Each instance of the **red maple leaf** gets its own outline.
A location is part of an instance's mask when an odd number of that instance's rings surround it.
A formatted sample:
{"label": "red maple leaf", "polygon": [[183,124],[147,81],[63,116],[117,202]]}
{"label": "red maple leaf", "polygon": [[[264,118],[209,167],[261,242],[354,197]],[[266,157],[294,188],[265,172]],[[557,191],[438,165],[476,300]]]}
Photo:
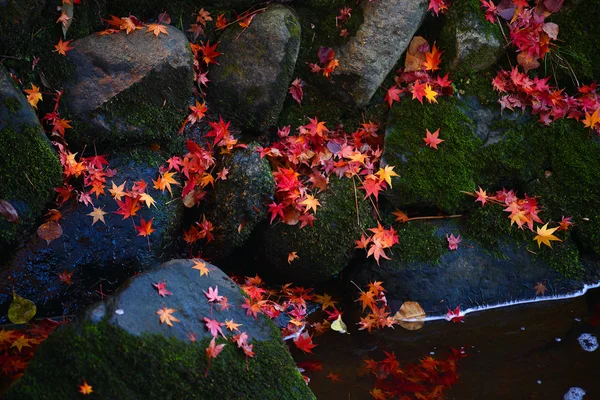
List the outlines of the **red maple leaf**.
{"label": "red maple leaf", "polygon": [[166,297],[166,295],[172,295],[172,293],[166,289],[166,282],[161,282],[157,283],[152,283],[153,286],[157,289],[158,293],[161,297]]}
{"label": "red maple leaf", "polygon": [[296,347],[303,351],[305,353],[312,353],[311,349],[312,349],[317,346],[312,341],[312,336],[310,335],[306,332],[304,332],[296,338],[294,340]]}
{"label": "red maple leaf", "polygon": [[295,101],[296,101],[300,106],[302,101],[303,95],[303,84],[300,78],[296,78],[291,84],[289,91]]}
{"label": "red maple leaf", "polygon": [[434,132],[435,133],[431,133],[427,128],[426,133],[426,137],[422,139],[424,140],[426,145],[431,147],[432,148],[438,150],[437,145],[444,141],[445,140],[439,139],[439,134],[440,128]]}
{"label": "red maple leaf", "polygon": [[218,286],[216,286],[214,290],[211,286],[208,289],[208,293],[204,291],[203,292],[208,299],[210,303],[216,302],[220,302],[223,298],[223,296],[218,295]]}
{"label": "red maple leaf", "polygon": [[118,214],[123,215],[123,219],[125,219],[136,215],[137,211],[141,209],[137,198],[126,197],[124,202],[115,199],[120,209],[114,213]]}
{"label": "red maple leaf", "polygon": [[412,100],[417,99],[422,105],[423,103],[423,99],[426,95],[425,91],[426,85],[426,83],[419,83],[419,81],[416,81],[413,85],[411,92],[412,92]]}
{"label": "red maple leaf", "polygon": [[203,58],[204,62],[208,65],[212,63],[217,64],[219,64],[215,61],[216,57],[217,57],[221,55],[222,53],[216,51],[216,49],[219,43],[217,43],[212,46],[211,47],[209,41],[207,41],[206,45],[202,46]]}
{"label": "red maple leaf", "polygon": [[398,102],[400,101],[400,97],[399,96],[402,92],[403,91],[397,87],[399,86],[394,85],[388,89],[385,96],[384,101],[388,103],[389,107],[391,108],[394,101]]}
{"label": "red maple leaf", "polygon": [[204,320],[206,324],[207,329],[209,329],[211,333],[212,336],[215,337],[220,333],[223,338],[226,338],[221,328],[221,327],[225,325],[224,323],[219,322],[216,320],[211,319],[204,317]]}
{"label": "red maple leaf", "polygon": [[148,221],[146,221],[142,218],[140,218],[140,226],[135,226],[135,227],[138,232],[138,236],[142,236],[146,237],[148,236],[156,230],[152,228],[152,223],[154,218]]}

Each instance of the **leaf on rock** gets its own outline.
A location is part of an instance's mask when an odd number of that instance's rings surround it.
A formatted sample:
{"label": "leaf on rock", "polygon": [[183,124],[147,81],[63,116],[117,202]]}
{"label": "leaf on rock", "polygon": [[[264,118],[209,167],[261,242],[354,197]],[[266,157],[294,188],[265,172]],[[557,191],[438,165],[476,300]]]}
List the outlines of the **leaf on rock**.
{"label": "leaf on rock", "polygon": [[24,324],[28,322],[35,316],[37,309],[35,304],[30,300],[21,297],[14,292],[13,293],[13,300],[9,308],[8,313],[8,317],[11,322],[15,324]]}
{"label": "leaf on rock", "polygon": [[14,223],[18,223],[18,214],[16,210],[14,208],[8,201],[4,200],[0,200],[0,215],[4,218],[9,222]]}
{"label": "leaf on rock", "polygon": [[46,240],[48,245],[52,241],[61,237],[63,232],[62,227],[55,221],[51,220],[46,222],[38,227],[37,232],[38,236],[43,239]]}
{"label": "leaf on rock", "polygon": [[169,326],[173,326],[173,322],[179,322],[181,321],[172,315],[172,314],[178,310],[176,310],[171,308],[163,307],[164,308],[160,309],[155,313],[159,315],[160,322],[161,324],[165,323]]}

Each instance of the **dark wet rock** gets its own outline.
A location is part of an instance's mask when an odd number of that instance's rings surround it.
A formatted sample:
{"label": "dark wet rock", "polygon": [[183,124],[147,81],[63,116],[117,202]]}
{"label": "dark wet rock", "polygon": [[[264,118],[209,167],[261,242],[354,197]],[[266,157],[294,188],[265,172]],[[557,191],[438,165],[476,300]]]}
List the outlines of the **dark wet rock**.
{"label": "dark wet rock", "polygon": [[[299,225],[291,226],[280,222],[272,225],[264,224],[256,236],[255,250],[258,254],[259,266],[270,276],[300,284],[314,284],[328,280],[345,268],[354,254],[355,240],[360,239],[363,230],[377,225],[371,217],[371,209],[369,201],[362,201],[361,192],[356,193],[351,179],[330,178],[328,190],[316,196],[322,207],[318,208],[314,227],[306,226],[300,230]],[[288,255],[292,252],[296,252],[299,258],[288,264]],[[358,196],[358,208],[360,224],[357,220],[357,204],[355,196]]]}
{"label": "dark wet rock", "polygon": [[232,155],[225,158],[218,168],[227,168],[229,172],[225,181],[218,180],[213,191],[211,191],[204,207],[206,218],[215,225],[214,238],[203,253],[215,262],[228,257],[237,248],[243,245],[249,238],[256,225],[265,218],[267,209],[266,205],[274,194],[274,182],[270,165],[266,158],[261,159],[260,154],[255,151],[258,144],[252,143],[245,149],[240,148],[233,151]]}
{"label": "dark wet rock", "polygon": [[425,16],[428,2],[424,0],[409,0],[407,1],[388,1],[362,2],[364,20],[357,33],[336,53],[340,64],[336,71],[336,81],[341,84],[348,100],[359,107],[365,106],[407,48],[414,34],[421,24]]}
{"label": "dark wet rock", "polygon": [[484,70],[495,64],[504,51],[503,44],[503,39],[498,28],[484,20],[482,12],[469,10],[451,8],[442,34],[442,40],[446,54],[449,70],[453,72],[476,72]]}
{"label": "dark wet rock", "polygon": [[[145,204],[134,218],[135,224],[140,225],[140,217],[147,221],[154,217],[152,228],[157,229],[149,237],[151,250],[149,252],[147,239],[138,235],[130,218],[123,220],[121,215],[113,214],[119,207],[108,191],[98,199],[92,196],[95,207],[103,208],[108,214],[104,216],[106,224],[99,221],[92,225],[92,217],[88,215],[93,209],[81,203],[77,205],[70,203],[60,208],[64,218],[59,221],[64,235],[48,244],[34,233],[0,270],[0,304],[1,314],[5,316],[14,289],[20,296],[33,300],[37,307],[39,316],[71,314],[83,305],[89,304],[97,299],[97,290],[109,291],[125,278],[156,263],[156,260],[168,253],[175,236],[174,232],[178,225],[182,206],[180,202],[170,202],[171,197],[152,188],[152,179],[157,179],[157,166],[165,160],[156,153],[148,150],[118,152],[108,158],[111,168],[117,169],[117,175],[111,179],[118,185],[126,181],[129,189],[134,181],[144,180],[149,183],[147,191],[156,201],[156,208],[148,209]],[[63,284],[57,275],[64,271],[72,273],[72,285]],[[110,178],[106,189],[111,187]]]}
{"label": "dark wet rock", "polygon": [[[91,307],[78,321],[58,329],[37,350],[35,360],[29,366],[26,374],[7,395],[6,399],[70,398],[77,395],[76,390],[83,376],[93,386],[94,394],[103,398],[136,399],[161,399],[172,397],[191,399],[315,399],[304,382],[280,336],[280,332],[266,316],[261,314],[258,318],[248,317],[240,306],[245,301],[239,287],[217,268],[209,264],[211,271],[208,276],[200,276],[190,260],[173,260],[131,279],[112,297]],[[208,376],[204,377],[207,364],[205,350],[212,337],[204,321],[205,317],[222,322],[229,320],[242,324],[238,329],[247,333],[256,355],[249,360],[247,371],[243,351],[229,340],[218,358],[212,360]],[[227,297],[230,307],[222,311],[218,305],[211,306],[203,292],[210,287],[218,287],[218,293]],[[173,316],[180,320],[171,327],[160,323],[156,311],[164,307],[175,309]],[[152,283],[166,282],[170,295],[160,297]],[[234,334],[223,327],[224,332],[230,340]],[[190,342],[190,334],[195,334],[196,342]],[[225,339],[219,338],[217,343],[226,343]]]}
{"label": "dark wet rock", "polygon": [[[507,302],[527,300],[536,298],[535,286],[539,282],[544,282],[548,289],[546,296],[569,294],[582,289],[584,283],[596,283],[600,277],[599,268],[590,267],[586,276],[580,279],[566,279],[547,265],[541,258],[537,258],[527,251],[526,246],[508,238],[493,253],[474,241],[463,238],[463,244],[455,251],[445,251],[437,262],[406,262],[401,252],[396,252],[390,261],[383,259],[380,266],[370,262],[365,263],[357,269],[351,279],[361,286],[371,281],[383,281],[387,291],[387,297],[399,307],[404,301],[418,301],[429,314],[444,314],[448,307],[453,308],[460,305],[461,309]],[[442,222],[426,223],[419,224],[436,227],[435,235],[445,241],[445,234],[461,235],[461,226],[452,222]]]}
{"label": "dark wet rock", "polygon": [[261,131],[275,124],[284,102],[293,73],[300,46],[301,25],[294,11],[282,5],[270,5],[266,11],[255,16],[249,28],[244,31],[236,24],[226,29],[220,38],[219,51],[224,54],[218,58],[219,65],[211,66],[210,79],[210,104],[226,119],[233,120],[243,127]]}
{"label": "dark wet rock", "polygon": [[11,79],[4,69],[0,66],[0,199],[8,201],[18,212],[19,220],[18,224],[10,223],[0,216],[0,254],[5,257],[10,250],[9,245],[14,243],[20,235],[34,227],[36,221],[41,215],[47,203],[53,199],[55,194],[53,188],[60,184],[62,175],[60,162],[40,124],[34,109],[30,106],[22,92],[15,87]]}
{"label": "dark wet rock", "polygon": [[125,143],[146,143],[158,141],[170,141],[177,137],[177,131],[188,112],[193,86],[193,60],[188,41],[184,34],[173,26],[167,26],[168,35],[155,36],[144,29],[127,34],[123,32],[105,36],[91,35],[71,43],[73,50],[69,51],[61,84],[66,89],[64,100],[74,124],[74,128],[69,137],[70,143],[77,145],[96,143],[120,144]]}
{"label": "dark wet rock", "polygon": [[36,17],[39,16],[45,4],[45,0],[24,0],[20,1],[6,0],[0,1],[0,54],[6,55],[13,54],[31,34],[33,23]]}

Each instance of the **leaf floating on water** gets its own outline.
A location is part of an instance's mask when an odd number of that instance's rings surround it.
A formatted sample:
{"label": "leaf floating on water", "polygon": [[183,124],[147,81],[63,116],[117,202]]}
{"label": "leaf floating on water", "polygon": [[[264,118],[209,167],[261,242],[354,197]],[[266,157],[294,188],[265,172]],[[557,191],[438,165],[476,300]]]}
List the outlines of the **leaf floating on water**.
{"label": "leaf floating on water", "polygon": [[38,236],[43,239],[46,240],[48,245],[52,241],[61,237],[63,232],[62,227],[55,221],[51,220],[51,221],[46,222],[38,227],[37,232]]}
{"label": "leaf floating on water", "polygon": [[13,293],[13,301],[10,306],[8,312],[8,317],[11,322],[15,324],[24,324],[28,322],[35,316],[36,312],[36,305],[30,300],[21,297],[14,292]]}
{"label": "leaf floating on water", "polygon": [[[408,330],[417,330],[421,329],[424,325],[424,320],[426,316],[425,312],[418,302],[409,301],[408,302],[404,302],[398,311],[393,318],[397,321],[400,326]],[[405,321],[408,319],[414,320],[416,321]]]}
{"label": "leaf floating on water", "polygon": [[341,313],[336,320],[331,323],[331,329],[338,332],[342,333],[342,334],[346,333],[350,334],[347,331],[347,327],[345,323],[343,322],[341,318]]}

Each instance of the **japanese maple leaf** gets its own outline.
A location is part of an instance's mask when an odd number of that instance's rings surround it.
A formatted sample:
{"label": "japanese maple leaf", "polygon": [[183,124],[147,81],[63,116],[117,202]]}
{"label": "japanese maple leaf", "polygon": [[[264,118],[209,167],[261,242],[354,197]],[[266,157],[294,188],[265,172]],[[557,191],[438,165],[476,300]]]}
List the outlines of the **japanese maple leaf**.
{"label": "japanese maple leaf", "polygon": [[204,291],[203,292],[208,299],[210,303],[216,302],[220,302],[223,298],[223,296],[218,295],[218,286],[215,286],[215,290],[211,287],[208,288],[208,293]]}
{"label": "japanese maple leaf", "polygon": [[566,231],[570,228],[569,227],[574,225],[574,223],[572,221],[572,217],[566,217],[566,219],[563,215],[562,218],[560,222],[559,223],[558,231]]}
{"label": "japanese maple leaf", "polygon": [[482,208],[486,202],[488,197],[486,191],[479,187],[479,189],[477,192],[476,190],[477,198],[475,201],[476,202],[481,202]]}
{"label": "japanese maple leaf", "polygon": [[300,205],[304,205],[306,208],[304,212],[307,213],[311,208],[316,215],[317,207],[321,205],[318,200],[313,196],[309,194],[306,194],[306,196],[304,200],[299,203]]}
{"label": "japanese maple leaf", "polygon": [[439,127],[434,133],[431,133],[427,128],[426,131],[426,137],[422,139],[424,140],[426,145],[429,146],[434,149],[438,150],[437,145],[444,141],[445,140],[439,139],[439,135],[440,129]]}
{"label": "japanese maple leaf", "polygon": [[295,252],[290,252],[288,255],[288,264],[291,264],[292,261],[299,258],[299,255],[298,257],[297,252],[293,251]]}
{"label": "japanese maple leaf", "polygon": [[151,32],[157,37],[162,33],[163,34],[168,35],[168,32],[165,25],[154,23],[147,25],[147,29],[146,33]]}
{"label": "japanese maple leaf", "polygon": [[92,212],[86,215],[94,217],[93,218],[92,225],[99,221],[103,222],[105,224],[104,216],[108,213],[103,211],[104,210],[98,207],[94,207]]}
{"label": "japanese maple leaf", "polygon": [[395,85],[386,90],[386,94],[384,98],[384,101],[388,103],[389,107],[391,108],[394,101],[398,102],[400,101],[400,97],[399,96],[402,92],[402,90],[398,88],[399,87]]}
{"label": "japanese maple leaf", "polygon": [[367,253],[367,257],[373,256],[375,259],[378,265],[379,265],[380,256],[388,260],[390,260],[390,259],[385,253],[384,249],[378,240],[377,242],[374,241],[371,245]]}
{"label": "japanese maple leaf", "polygon": [[204,317],[204,320],[206,324],[207,329],[209,329],[211,333],[212,336],[215,337],[219,334],[224,338],[226,338],[221,328],[221,327],[225,325],[224,323],[219,322],[216,320],[211,319]]}
{"label": "japanese maple leaf", "polygon": [[84,380],[83,384],[79,386],[79,391],[81,394],[88,395],[92,393],[93,393],[93,387],[90,385]]}
{"label": "japanese maple leaf", "polygon": [[335,303],[337,303],[337,301],[333,301],[331,297],[331,296],[326,293],[323,294],[325,295],[315,295],[315,297],[314,301],[322,305],[322,309],[325,310],[330,307],[331,307],[335,308]]}
{"label": "japanese maple leaf", "polygon": [[329,132],[325,125],[325,121],[323,121],[319,122],[317,116],[313,119],[309,118],[310,124],[306,125],[305,128],[309,130],[312,136],[313,135],[317,135],[322,137],[324,133],[325,133]]}
{"label": "japanese maple leaf", "polygon": [[461,313],[460,306],[459,306],[452,310],[448,309],[448,311],[445,317],[446,320],[454,322],[454,323],[463,322],[464,322],[465,315]]}
{"label": "japanese maple leaf", "polygon": [[269,204],[267,213],[271,214],[270,224],[271,223],[272,224],[274,219],[278,216],[280,216],[282,220],[283,218],[284,220],[284,205],[282,204],[277,204],[276,202],[272,202],[274,203]]}
{"label": "japanese maple leaf", "polygon": [[166,289],[166,282],[161,282],[157,283],[152,283],[153,286],[157,289],[158,293],[161,297],[165,297],[168,295],[172,295],[172,293]]}
{"label": "japanese maple leaf", "polygon": [[140,225],[135,227],[138,232],[138,236],[148,237],[146,236],[148,236],[156,230],[152,228],[152,223],[154,218],[148,221],[146,221],[142,218],[140,218]]}
{"label": "japanese maple leaf", "polygon": [[134,30],[142,29],[142,26],[138,26],[139,22],[136,17],[132,16],[128,17],[122,17],[121,20],[119,27],[120,30],[125,30],[127,35],[130,33],[136,31]]}
{"label": "japanese maple leaf", "polygon": [[116,201],[120,209],[114,213],[118,214],[123,215],[123,219],[125,219],[136,215],[137,211],[141,210],[138,200],[130,197],[126,197],[124,202],[117,200]]}
{"label": "japanese maple leaf", "polygon": [[302,101],[303,95],[303,84],[300,78],[296,78],[291,84],[289,89],[288,91],[292,96],[295,101],[296,101],[300,106]]}
{"label": "japanese maple leaf", "polygon": [[535,294],[536,296],[540,294],[543,296],[544,296],[546,291],[547,291],[547,287],[541,282],[537,282],[537,283],[533,289],[537,290]]}
{"label": "japanese maple leaf", "polygon": [[363,185],[360,188],[365,190],[366,194],[365,199],[372,195],[374,196],[377,201],[379,192],[383,190],[382,183],[382,181],[368,177],[363,181]]}
{"label": "japanese maple leaf", "polygon": [[225,344],[216,345],[216,339],[217,338],[213,337],[208,347],[206,348],[206,352],[208,360],[207,366],[205,374],[205,378],[208,374],[210,365],[210,360],[217,357],[223,349],[225,345]]}
{"label": "japanese maple leaf", "polygon": [[446,3],[446,0],[430,0],[429,4],[428,9],[427,11],[432,10],[435,15],[438,16],[440,11],[444,12],[448,7]]}
{"label": "japanese maple leaf", "polygon": [[213,145],[217,144],[225,137],[229,135],[229,127],[232,122],[227,122],[227,123],[223,120],[221,116],[219,122],[208,122],[212,129],[204,136],[209,137],[214,137]]}
{"label": "japanese maple leaf", "polygon": [[163,307],[164,308],[160,309],[155,313],[159,315],[160,322],[161,324],[165,323],[169,326],[173,326],[173,322],[179,322],[181,321],[172,315],[172,314],[178,310],[176,310],[171,308]]}
{"label": "japanese maple leaf", "polygon": [[237,344],[238,348],[240,348],[249,342],[247,342],[249,338],[249,337],[246,332],[241,332],[238,334],[234,335],[232,340]]}
{"label": "japanese maple leaf", "polygon": [[156,189],[160,189],[163,193],[166,188],[172,196],[172,193],[171,184],[180,185],[172,176],[176,173],[174,172],[166,172],[160,176],[157,180],[153,180],[155,190]]}
{"label": "japanese maple leaf", "polygon": [[200,271],[200,276],[207,275],[210,271],[205,262],[198,260],[193,260],[194,264],[192,267],[192,268]]}
{"label": "japanese maple leaf", "polygon": [[425,89],[427,85],[424,83],[419,83],[417,80],[413,85],[411,92],[412,92],[412,100],[417,99],[422,105],[423,103],[423,99],[426,95]]}
{"label": "japanese maple leaf", "polygon": [[38,87],[33,84],[32,83],[31,88],[32,89],[27,89],[23,91],[28,94],[27,99],[29,103],[33,108],[37,109],[37,104],[38,102],[43,100],[42,95],[39,90],[39,87]]}
{"label": "japanese maple leaf", "polygon": [[257,318],[257,314],[261,311],[260,304],[256,302],[252,302],[247,298],[243,299],[245,300],[244,304],[241,305],[241,309],[242,308],[246,309],[246,316],[248,316],[252,315],[255,319]]}
{"label": "japanese maple leaf", "polygon": [[542,243],[546,245],[552,249],[551,241],[563,241],[552,234],[558,229],[558,227],[552,228],[547,228],[548,224],[547,222],[542,228],[537,227],[537,234],[534,239],[538,244],[540,248]]}
{"label": "japanese maple leaf", "polygon": [[427,71],[431,71],[440,70],[439,66],[441,62],[441,56],[442,52],[439,51],[434,42],[434,44],[431,50],[425,54],[426,60],[423,65]]}
{"label": "japanese maple leaf", "polygon": [[65,134],[65,129],[69,129],[73,127],[69,124],[72,120],[60,119],[62,118],[58,118],[54,120],[53,125],[53,132],[58,132],[63,138]]}
{"label": "japanese maple leaf", "polygon": [[305,353],[312,353],[312,349],[317,346],[312,341],[312,336],[310,335],[306,332],[305,332],[300,335],[294,339],[294,342],[297,348],[298,348]]}
{"label": "japanese maple leaf", "polygon": [[202,48],[203,56],[203,61],[208,65],[212,64],[210,63],[219,64],[215,61],[216,57],[217,57],[221,55],[222,53],[216,51],[216,49],[219,43],[217,43],[212,46],[211,47],[209,41],[207,41],[206,46],[205,44]]}
{"label": "japanese maple leaf", "polygon": [[154,199],[147,193],[142,193],[139,198],[139,201],[144,202],[148,208],[151,208],[151,206],[155,206],[156,209],[156,203]]}
{"label": "japanese maple leaf", "polygon": [[124,190],[126,182],[127,181],[123,182],[120,186],[115,185],[115,183],[111,181],[112,185],[112,187],[113,188],[109,189],[109,192],[114,199],[120,201],[123,196],[126,196],[126,192]]}
{"label": "japanese maple leaf", "polygon": [[180,129],[178,133],[180,134],[184,132],[185,127],[189,124],[193,125],[199,121],[204,117],[206,112],[208,109],[205,102],[201,104],[196,100],[195,106],[191,106],[189,107],[192,112],[188,115]]}
{"label": "japanese maple leaf", "polygon": [[390,187],[391,189],[392,185],[392,177],[398,177],[399,175],[393,171],[394,167],[394,166],[387,165],[383,168],[380,167],[379,171],[374,174],[380,178],[380,180],[385,180]]}
{"label": "japanese maple leaf", "polygon": [[429,103],[437,103],[436,97],[438,94],[437,92],[433,90],[429,84],[426,84],[424,90],[425,96]]}
{"label": "japanese maple leaf", "polygon": [[332,372],[331,372],[325,377],[329,379],[334,383],[337,382],[341,382],[340,374],[336,374]]}
{"label": "japanese maple leaf", "polygon": [[591,114],[590,114],[586,112],[585,115],[585,119],[581,121],[583,122],[585,127],[587,127],[593,130],[600,121],[600,117],[598,115],[600,108],[596,110]]}
{"label": "japanese maple leaf", "polygon": [[54,52],[58,52],[59,56],[60,55],[66,56],[66,52],[72,49],[69,45],[72,40],[69,40],[64,42],[63,43],[62,38],[60,38],[58,44],[54,46],[55,50],[52,51]]}
{"label": "japanese maple leaf", "polygon": [[367,292],[362,291],[360,296],[358,297],[360,298],[355,301],[357,302],[361,302],[362,306],[362,311],[363,313],[368,306],[373,311],[376,307],[376,303],[374,298],[375,294],[375,293],[371,291],[367,291]]}
{"label": "japanese maple leaf", "polygon": [[448,242],[448,246],[449,250],[457,250],[458,248],[459,243],[461,242],[461,238],[459,234],[457,237],[455,237],[452,232],[449,237],[448,234],[446,234],[446,238]]}
{"label": "japanese maple leaf", "polygon": [[225,320],[225,325],[227,329],[231,331],[235,330],[239,332],[239,330],[238,328],[243,325],[235,323],[233,320]]}
{"label": "japanese maple leaf", "polygon": [[67,272],[66,270],[58,274],[59,279],[64,283],[68,285],[70,285],[72,284],[71,280],[73,273],[71,272]]}
{"label": "japanese maple leaf", "polygon": [[56,23],[58,23],[62,24],[65,28],[67,27],[70,20],[71,20],[71,16],[70,18],[65,11],[62,11],[61,15],[60,16],[57,20]]}
{"label": "japanese maple leaf", "polygon": [[391,213],[396,216],[395,222],[396,221],[403,223],[409,222],[408,221],[408,216],[403,212],[400,210],[398,209],[394,212]]}
{"label": "japanese maple leaf", "polygon": [[224,29],[227,25],[227,21],[225,17],[225,14],[221,14],[217,16],[217,18],[215,22],[215,26],[217,30],[219,30]]}

